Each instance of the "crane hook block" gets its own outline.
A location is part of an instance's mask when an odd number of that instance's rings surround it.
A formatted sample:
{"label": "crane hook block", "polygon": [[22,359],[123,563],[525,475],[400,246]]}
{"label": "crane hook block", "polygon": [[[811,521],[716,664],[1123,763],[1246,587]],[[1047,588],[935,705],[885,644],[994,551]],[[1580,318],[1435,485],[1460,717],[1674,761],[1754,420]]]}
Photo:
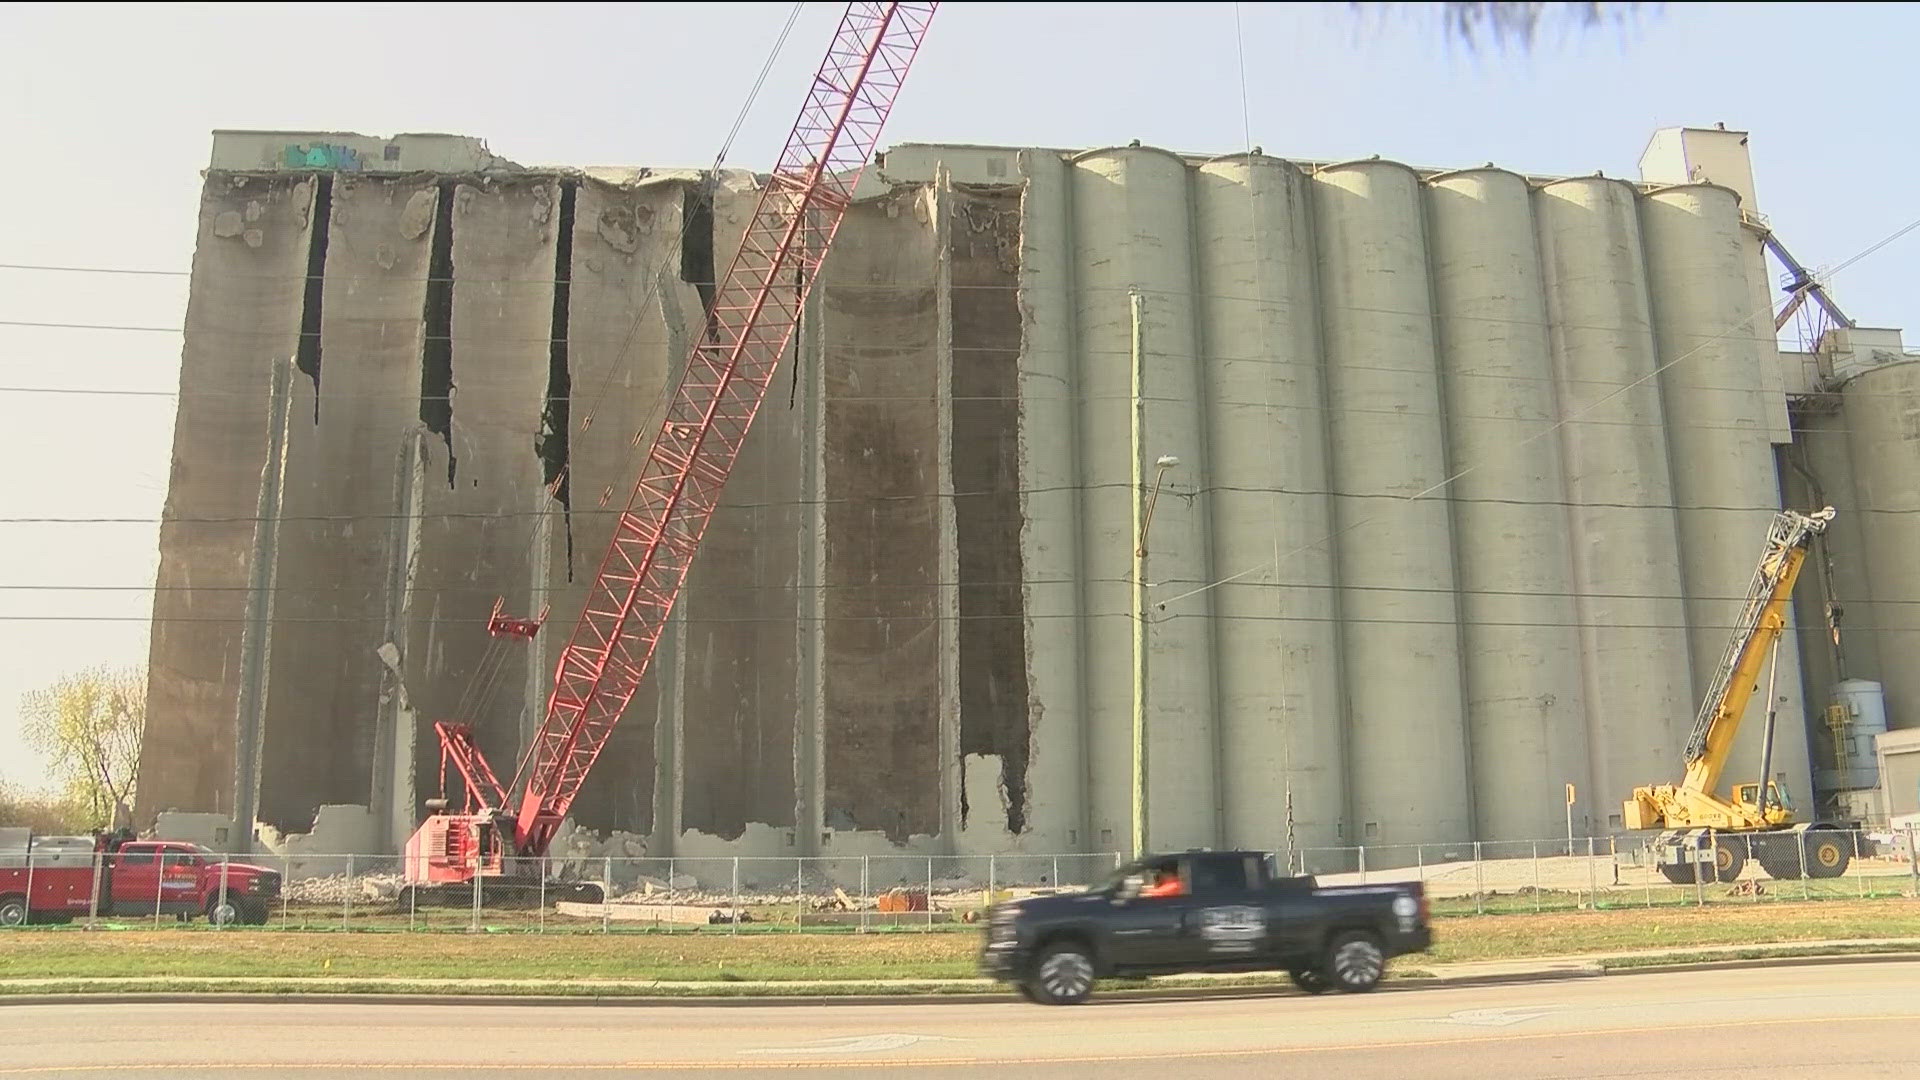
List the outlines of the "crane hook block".
{"label": "crane hook block", "polygon": [[537,616],[531,619],[515,618],[504,614],[504,597],[497,599],[491,611],[487,625],[489,634],[496,637],[512,637],[529,640],[535,637],[546,620],[550,611],[550,605],[543,605]]}

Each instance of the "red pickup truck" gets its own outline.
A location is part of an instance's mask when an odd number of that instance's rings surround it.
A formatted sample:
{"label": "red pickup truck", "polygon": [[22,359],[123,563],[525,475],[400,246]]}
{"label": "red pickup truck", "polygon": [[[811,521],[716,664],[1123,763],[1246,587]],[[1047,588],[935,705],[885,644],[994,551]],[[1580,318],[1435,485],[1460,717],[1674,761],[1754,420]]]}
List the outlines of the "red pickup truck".
{"label": "red pickup truck", "polygon": [[66,923],[77,917],[171,915],[181,919],[203,914],[216,925],[263,924],[281,889],[281,874],[268,868],[239,862],[223,862],[223,856],[193,843],[147,840],[104,834],[93,837],[21,837],[13,844],[0,837],[0,928],[33,922]]}

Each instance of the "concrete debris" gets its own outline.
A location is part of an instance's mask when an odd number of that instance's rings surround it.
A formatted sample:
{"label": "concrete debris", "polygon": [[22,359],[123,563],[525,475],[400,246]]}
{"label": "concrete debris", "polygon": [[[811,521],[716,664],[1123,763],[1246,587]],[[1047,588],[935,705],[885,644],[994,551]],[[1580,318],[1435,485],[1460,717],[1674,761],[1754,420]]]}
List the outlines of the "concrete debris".
{"label": "concrete debris", "polygon": [[405,883],[399,873],[376,873],[372,874],[356,874],[351,877],[341,874],[299,879],[287,882],[284,887],[285,900],[291,904],[323,904],[338,905],[392,902],[398,897]]}

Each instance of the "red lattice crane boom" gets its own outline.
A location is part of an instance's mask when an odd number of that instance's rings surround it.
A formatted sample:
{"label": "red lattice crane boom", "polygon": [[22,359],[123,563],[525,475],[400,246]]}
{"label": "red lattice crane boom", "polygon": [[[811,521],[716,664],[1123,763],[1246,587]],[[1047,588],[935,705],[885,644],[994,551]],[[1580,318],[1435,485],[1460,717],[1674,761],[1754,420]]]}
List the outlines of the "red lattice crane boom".
{"label": "red lattice crane boom", "polygon": [[[466,880],[499,865],[499,857],[543,855],[646,671],[691,563],[860,177],[938,3],[851,3],[843,17],[776,166],[762,192],[737,254],[717,285],[705,332],[694,345],[570,641],[561,654],[545,716],[508,790],[500,789],[462,725],[435,725],[481,811],[454,815],[441,805],[408,842],[407,876],[416,882]],[[511,816],[504,812],[521,775],[527,783]],[[511,851],[488,850],[494,829]]]}

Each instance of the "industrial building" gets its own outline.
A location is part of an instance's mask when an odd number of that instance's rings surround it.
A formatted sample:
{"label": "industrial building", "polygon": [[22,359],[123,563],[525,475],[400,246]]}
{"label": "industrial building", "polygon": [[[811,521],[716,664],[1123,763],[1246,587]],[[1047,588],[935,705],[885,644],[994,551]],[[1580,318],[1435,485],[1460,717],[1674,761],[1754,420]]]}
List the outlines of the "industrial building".
{"label": "industrial building", "polygon": [[[1777,507],[1834,505],[1840,514],[1797,596],[1798,644],[1778,654],[1776,771],[1796,797],[1874,816],[1875,726],[1920,727],[1920,363],[1891,331],[1837,321],[1807,353],[1776,346],[1778,288],[1742,132],[1675,128],[1654,134],[1636,179],[1164,151],[899,144],[869,169],[807,307],[790,364],[761,413],[644,685],[574,809],[575,822],[652,855],[1110,852],[1129,844],[1136,705],[1145,731],[1152,846],[1442,845],[1560,835],[1573,784],[1575,829],[1606,836],[1635,785],[1670,780]],[[746,172],[518,166],[467,137],[218,131],[201,203],[155,619],[138,819],[188,809],[304,832],[321,806],[363,807],[363,850],[396,850],[440,786],[434,719],[468,719],[493,762],[519,758],[674,372],[753,207],[758,177]],[[532,643],[488,636],[497,600],[506,615],[551,614]],[[1748,723],[1738,759],[1760,768],[1760,723]]]}

